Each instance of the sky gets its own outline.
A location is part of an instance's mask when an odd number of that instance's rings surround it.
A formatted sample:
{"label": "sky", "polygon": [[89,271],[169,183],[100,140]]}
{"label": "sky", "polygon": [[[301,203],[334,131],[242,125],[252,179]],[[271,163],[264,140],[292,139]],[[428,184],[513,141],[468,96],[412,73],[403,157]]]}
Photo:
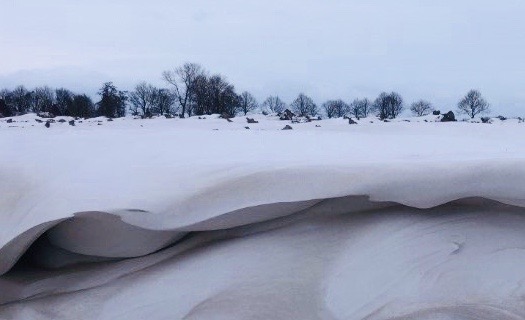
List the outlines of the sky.
{"label": "sky", "polygon": [[471,89],[478,89],[491,104],[494,115],[525,116],[525,93],[523,86],[525,75],[525,1],[519,0],[442,0],[438,1],[420,0],[269,0],[261,1],[239,0],[148,0],[0,0],[0,87],[12,88],[18,85],[64,87],[94,95],[103,82],[112,81],[122,90],[131,90],[141,80],[160,86],[168,86],[162,80],[161,73],[187,62],[199,63],[212,73],[221,73],[240,91],[249,90],[260,102],[269,95],[278,95],[287,102],[291,102],[301,91],[310,96],[319,104],[329,99],[375,98],[381,91],[397,91],[403,96],[407,105],[418,99],[426,99],[442,110],[455,110],[458,100]]}

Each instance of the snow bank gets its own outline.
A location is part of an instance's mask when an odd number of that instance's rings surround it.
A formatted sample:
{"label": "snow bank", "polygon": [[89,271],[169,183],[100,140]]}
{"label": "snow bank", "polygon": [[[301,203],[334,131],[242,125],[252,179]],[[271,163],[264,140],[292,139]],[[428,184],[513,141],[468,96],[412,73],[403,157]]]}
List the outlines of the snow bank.
{"label": "snow bank", "polygon": [[20,131],[4,128],[0,135],[0,227],[0,317],[25,318],[142,319],[146,317],[185,319],[412,319],[519,319],[525,317],[520,281],[525,259],[519,248],[525,246],[525,156],[525,141],[511,138],[524,134],[525,126],[514,124],[494,127],[465,123],[388,123],[378,126],[350,126],[337,119],[297,125],[294,131],[282,132],[280,121],[261,121],[248,131],[238,122],[228,123],[222,119],[144,120],[121,119],[96,127],[42,126]]}

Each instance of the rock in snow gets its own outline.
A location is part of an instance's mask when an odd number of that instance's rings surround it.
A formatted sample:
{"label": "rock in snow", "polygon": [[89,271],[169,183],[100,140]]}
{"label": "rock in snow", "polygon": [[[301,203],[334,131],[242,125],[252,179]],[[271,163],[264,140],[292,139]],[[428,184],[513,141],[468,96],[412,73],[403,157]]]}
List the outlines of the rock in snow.
{"label": "rock in snow", "polygon": [[55,115],[51,114],[53,113],[47,112],[41,112],[37,114],[38,117],[45,118],[55,118]]}
{"label": "rock in snow", "polygon": [[296,116],[293,112],[288,109],[287,109],[281,113],[279,113],[280,119],[281,120],[285,120],[290,121]]}
{"label": "rock in snow", "polygon": [[455,114],[451,111],[450,111],[445,114],[444,113],[442,119],[441,117],[441,122],[452,122],[456,121]]}
{"label": "rock in snow", "polygon": [[[435,319],[525,319],[525,254],[525,141],[505,138],[522,133],[523,125],[506,122],[504,126],[487,126],[464,123],[452,127],[410,122],[353,126],[336,119],[323,121],[323,128],[298,126],[293,135],[281,133],[281,122],[267,124],[261,121],[257,130],[226,130],[236,123],[171,119],[154,126],[155,118],[142,128],[132,121],[115,121],[112,126],[58,126],[42,135],[42,125],[22,132],[2,128],[0,169],[0,319]],[[248,141],[256,142],[256,147],[246,147]],[[221,131],[209,130],[217,125]]]}

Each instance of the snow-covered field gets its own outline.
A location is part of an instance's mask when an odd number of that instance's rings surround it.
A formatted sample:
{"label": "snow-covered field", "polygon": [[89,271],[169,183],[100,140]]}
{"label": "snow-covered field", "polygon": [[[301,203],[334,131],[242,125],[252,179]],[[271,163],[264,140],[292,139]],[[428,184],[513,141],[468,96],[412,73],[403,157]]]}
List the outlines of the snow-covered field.
{"label": "snow-covered field", "polygon": [[[251,115],[260,123],[248,124],[243,116],[229,122],[216,116],[185,119],[92,119],[75,121],[74,127],[56,117],[47,129],[33,114],[0,121],[0,319],[446,319],[525,319],[525,124],[516,119],[501,121],[493,118],[492,124],[462,122],[446,123],[436,122],[437,116],[400,119],[386,123],[369,117],[352,126],[343,118],[293,124],[263,115]],[[294,130],[281,130],[288,123]]]}

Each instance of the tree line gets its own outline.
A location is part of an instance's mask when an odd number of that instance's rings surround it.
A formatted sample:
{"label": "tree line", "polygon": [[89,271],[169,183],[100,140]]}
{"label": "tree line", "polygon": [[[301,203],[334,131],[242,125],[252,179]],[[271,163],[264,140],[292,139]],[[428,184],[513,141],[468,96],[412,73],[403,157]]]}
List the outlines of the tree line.
{"label": "tree line", "polygon": [[[340,99],[327,101],[319,106],[307,94],[301,93],[288,105],[278,96],[269,96],[260,105],[251,93],[245,91],[238,94],[233,85],[221,74],[211,74],[197,63],[186,63],[172,70],[163,71],[162,76],[167,88],[159,88],[145,82],[139,83],[131,92],[121,91],[111,82],[104,83],[98,92],[99,101],[95,102],[86,94],[77,94],[65,88],[53,89],[46,86],[29,90],[21,85],[12,90],[4,89],[0,91],[0,115],[5,117],[30,113],[48,113],[58,116],[68,116],[86,118],[100,116],[111,118],[123,117],[127,114],[144,117],[177,115],[182,118],[198,115],[220,114],[227,117],[259,111],[265,114],[279,114],[289,109],[298,117],[316,117],[322,114],[329,118],[348,117],[363,118],[373,115],[383,120],[396,118],[405,110],[404,100],[398,92],[382,92],[374,101],[367,98],[356,99],[349,103]],[[457,103],[458,111],[473,118],[478,115],[489,111],[489,105],[478,90],[472,90]],[[416,116],[426,116],[435,110],[432,104],[424,99],[411,103],[408,109]]]}

